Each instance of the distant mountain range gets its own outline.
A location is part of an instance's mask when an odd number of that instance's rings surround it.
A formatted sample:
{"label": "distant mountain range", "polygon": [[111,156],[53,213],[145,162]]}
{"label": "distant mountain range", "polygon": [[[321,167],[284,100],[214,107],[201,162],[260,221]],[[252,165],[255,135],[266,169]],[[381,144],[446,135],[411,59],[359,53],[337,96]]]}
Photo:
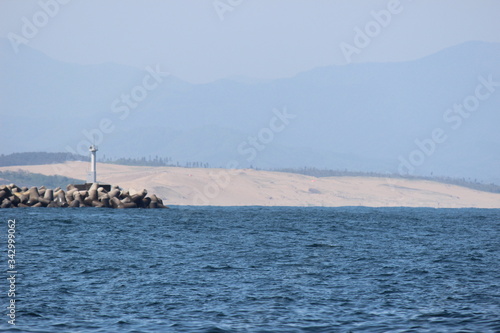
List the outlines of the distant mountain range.
{"label": "distant mountain range", "polygon": [[[24,45],[18,54],[14,53],[8,40],[0,38],[0,128],[3,140],[0,153],[32,151],[68,151],[85,154],[89,133],[100,132],[95,138],[100,147],[99,154],[114,157],[168,156],[177,161],[203,161],[214,167],[231,165],[267,168],[310,166],[320,168],[360,171],[389,172],[407,171],[408,167],[401,167],[401,158],[409,163],[415,175],[438,175],[469,178],[500,184],[500,87],[494,84],[500,81],[500,44],[468,42],[412,62],[355,64],[319,68],[299,74],[291,78],[271,80],[229,79],[203,84],[190,84],[172,76],[154,77],[154,71],[168,71],[168,66],[152,64],[145,70],[108,63],[97,65],[79,65],[57,61]],[[445,141],[431,143],[434,129],[440,129]],[[471,111],[453,112],[447,110],[464,102]],[[474,97],[483,81],[494,81],[479,90],[481,99]]]}

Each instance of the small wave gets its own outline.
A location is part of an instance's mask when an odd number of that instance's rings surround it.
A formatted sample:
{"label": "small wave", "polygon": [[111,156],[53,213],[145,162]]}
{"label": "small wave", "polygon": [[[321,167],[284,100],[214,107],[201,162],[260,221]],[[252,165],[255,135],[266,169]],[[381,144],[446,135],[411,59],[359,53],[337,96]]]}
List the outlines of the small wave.
{"label": "small wave", "polygon": [[59,287],[58,292],[64,295],[73,295],[74,293],[67,288],[62,287],[64,288],[60,288]]}
{"label": "small wave", "polygon": [[57,327],[59,329],[69,328],[72,326],[66,323],[61,322],[61,323],[52,324],[51,327]]}
{"label": "small wave", "polygon": [[324,243],[314,243],[312,244],[306,245],[306,247],[311,248],[332,248],[339,247],[339,245],[330,244]]}
{"label": "small wave", "polygon": [[209,265],[206,266],[202,268],[206,270],[215,270],[213,271],[222,270],[226,270],[235,269],[235,268],[229,265],[220,266],[220,267]]}
{"label": "small wave", "polygon": [[[323,326],[310,326],[302,327],[299,329],[303,332],[304,332],[323,333],[335,331],[331,325],[327,325]],[[336,324],[335,326],[337,326]]]}
{"label": "small wave", "polygon": [[218,327],[214,326],[215,327],[210,327],[203,330],[203,332],[208,333],[221,333],[230,332],[232,331],[222,329]]}
{"label": "small wave", "polygon": [[415,268],[409,269],[411,270],[406,271],[406,273],[414,275],[422,275],[429,274],[429,271],[425,269]]}
{"label": "small wave", "polygon": [[258,299],[265,300],[279,302],[289,303],[291,302],[295,302],[295,299],[291,297],[288,296],[276,295],[277,296],[261,297]]}
{"label": "small wave", "polygon": [[65,253],[78,253],[79,249],[80,248],[76,247],[77,246],[69,248],[62,249],[58,252]]}
{"label": "small wave", "polygon": [[55,221],[55,222],[63,224],[72,224],[75,222],[71,219],[59,219]]}
{"label": "small wave", "polygon": [[[34,317],[39,318],[44,317],[40,314],[35,312],[20,312],[20,315],[28,317]],[[16,302],[17,304],[17,301]]]}
{"label": "small wave", "polygon": [[105,272],[116,271],[120,270],[118,268],[110,267],[102,267],[104,268],[87,269],[77,274],[81,275],[92,274],[100,272]]}
{"label": "small wave", "polygon": [[445,311],[436,312],[432,313],[424,313],[419,316],[419,318],[466,318],[470,316],[469,314],[460,313],[456,312],[450,312],[445,310]]}

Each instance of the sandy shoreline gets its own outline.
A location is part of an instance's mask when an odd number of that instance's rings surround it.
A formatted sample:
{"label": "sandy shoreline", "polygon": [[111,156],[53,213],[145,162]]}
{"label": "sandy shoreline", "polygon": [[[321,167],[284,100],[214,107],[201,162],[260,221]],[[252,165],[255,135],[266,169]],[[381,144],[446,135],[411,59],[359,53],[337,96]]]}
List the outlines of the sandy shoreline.
{"label": "sandy shoreline", "polygon": [[[257,206],[318,206],[329,207],[352,206],[383,207],[423,207],[446,208],[500,208],[500,194],[483,192],[458,186],[429,181],[368,177],[330,177],[318,178],[304,175],[247,169],[237,170],[168,167],[147,167],[127,166],[97,163],[98,179],[101,183],[107,183],[127,188],[141,189],[145,188],[161,197],[167,205]],[[85,179],[89,165],[85,162],[68,162],[64,164],[0,167],[0,171],[15,171],[20,170],[47,175],[59,175],[76,178]]]}

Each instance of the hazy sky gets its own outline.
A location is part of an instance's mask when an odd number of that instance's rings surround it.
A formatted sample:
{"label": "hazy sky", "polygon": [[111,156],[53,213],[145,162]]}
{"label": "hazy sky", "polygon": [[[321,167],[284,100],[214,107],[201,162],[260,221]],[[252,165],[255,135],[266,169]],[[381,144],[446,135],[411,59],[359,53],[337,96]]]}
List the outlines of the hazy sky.
{"label": "hazy sky", "polygon": [[[111,62],[144,68],[149,65],[159,64],[174,75],[191,82],[206,82],[225,77],[244,76],[259,78],[271,78],[292,76],[299,72],[320,66],[348,63],[341,49],[342,42],[356,48],[355,29],[372,29],[368,45],[358,44],[357,52],[350,55],[353,62],[380,61],[398,61],[418,58],[456,44],[472,40],[500,42],[500,0],[443,1],[393,0],[346,1],[324,0],[155,0],[148,1],[46,0],[33,1],[0,0],[0,37],[9,37],[9,33],[25,38],[29,46],[42,51],[55,59],[82,64]],[[27,21],[38,30],[34,33],[25,27]],[[380,23],[376,23],[374,12],[378,13]],[[388,19],[382,11],[391,13]]]}

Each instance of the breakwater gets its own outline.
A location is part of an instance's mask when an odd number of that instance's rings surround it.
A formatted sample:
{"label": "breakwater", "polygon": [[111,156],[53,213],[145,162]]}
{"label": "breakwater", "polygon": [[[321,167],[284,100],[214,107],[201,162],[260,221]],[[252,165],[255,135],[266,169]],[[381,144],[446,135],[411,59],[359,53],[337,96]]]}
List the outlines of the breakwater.
{"label": "breakwater", "polygon": [[45,188],[44,186],[27,188],[28,187],[20,187],[13,184],[0,186],[0,208],[31,207],[94,207],[117,208],[166,208],[162,200],[154,194],[148,195],[147,190],[138,191],[132,190],[124,190],[117,186],[101,186],[97,183],[93,183],[86,189],[80,189],[74,185],[68,185],[65,191],[61,188],[51,189]]}

